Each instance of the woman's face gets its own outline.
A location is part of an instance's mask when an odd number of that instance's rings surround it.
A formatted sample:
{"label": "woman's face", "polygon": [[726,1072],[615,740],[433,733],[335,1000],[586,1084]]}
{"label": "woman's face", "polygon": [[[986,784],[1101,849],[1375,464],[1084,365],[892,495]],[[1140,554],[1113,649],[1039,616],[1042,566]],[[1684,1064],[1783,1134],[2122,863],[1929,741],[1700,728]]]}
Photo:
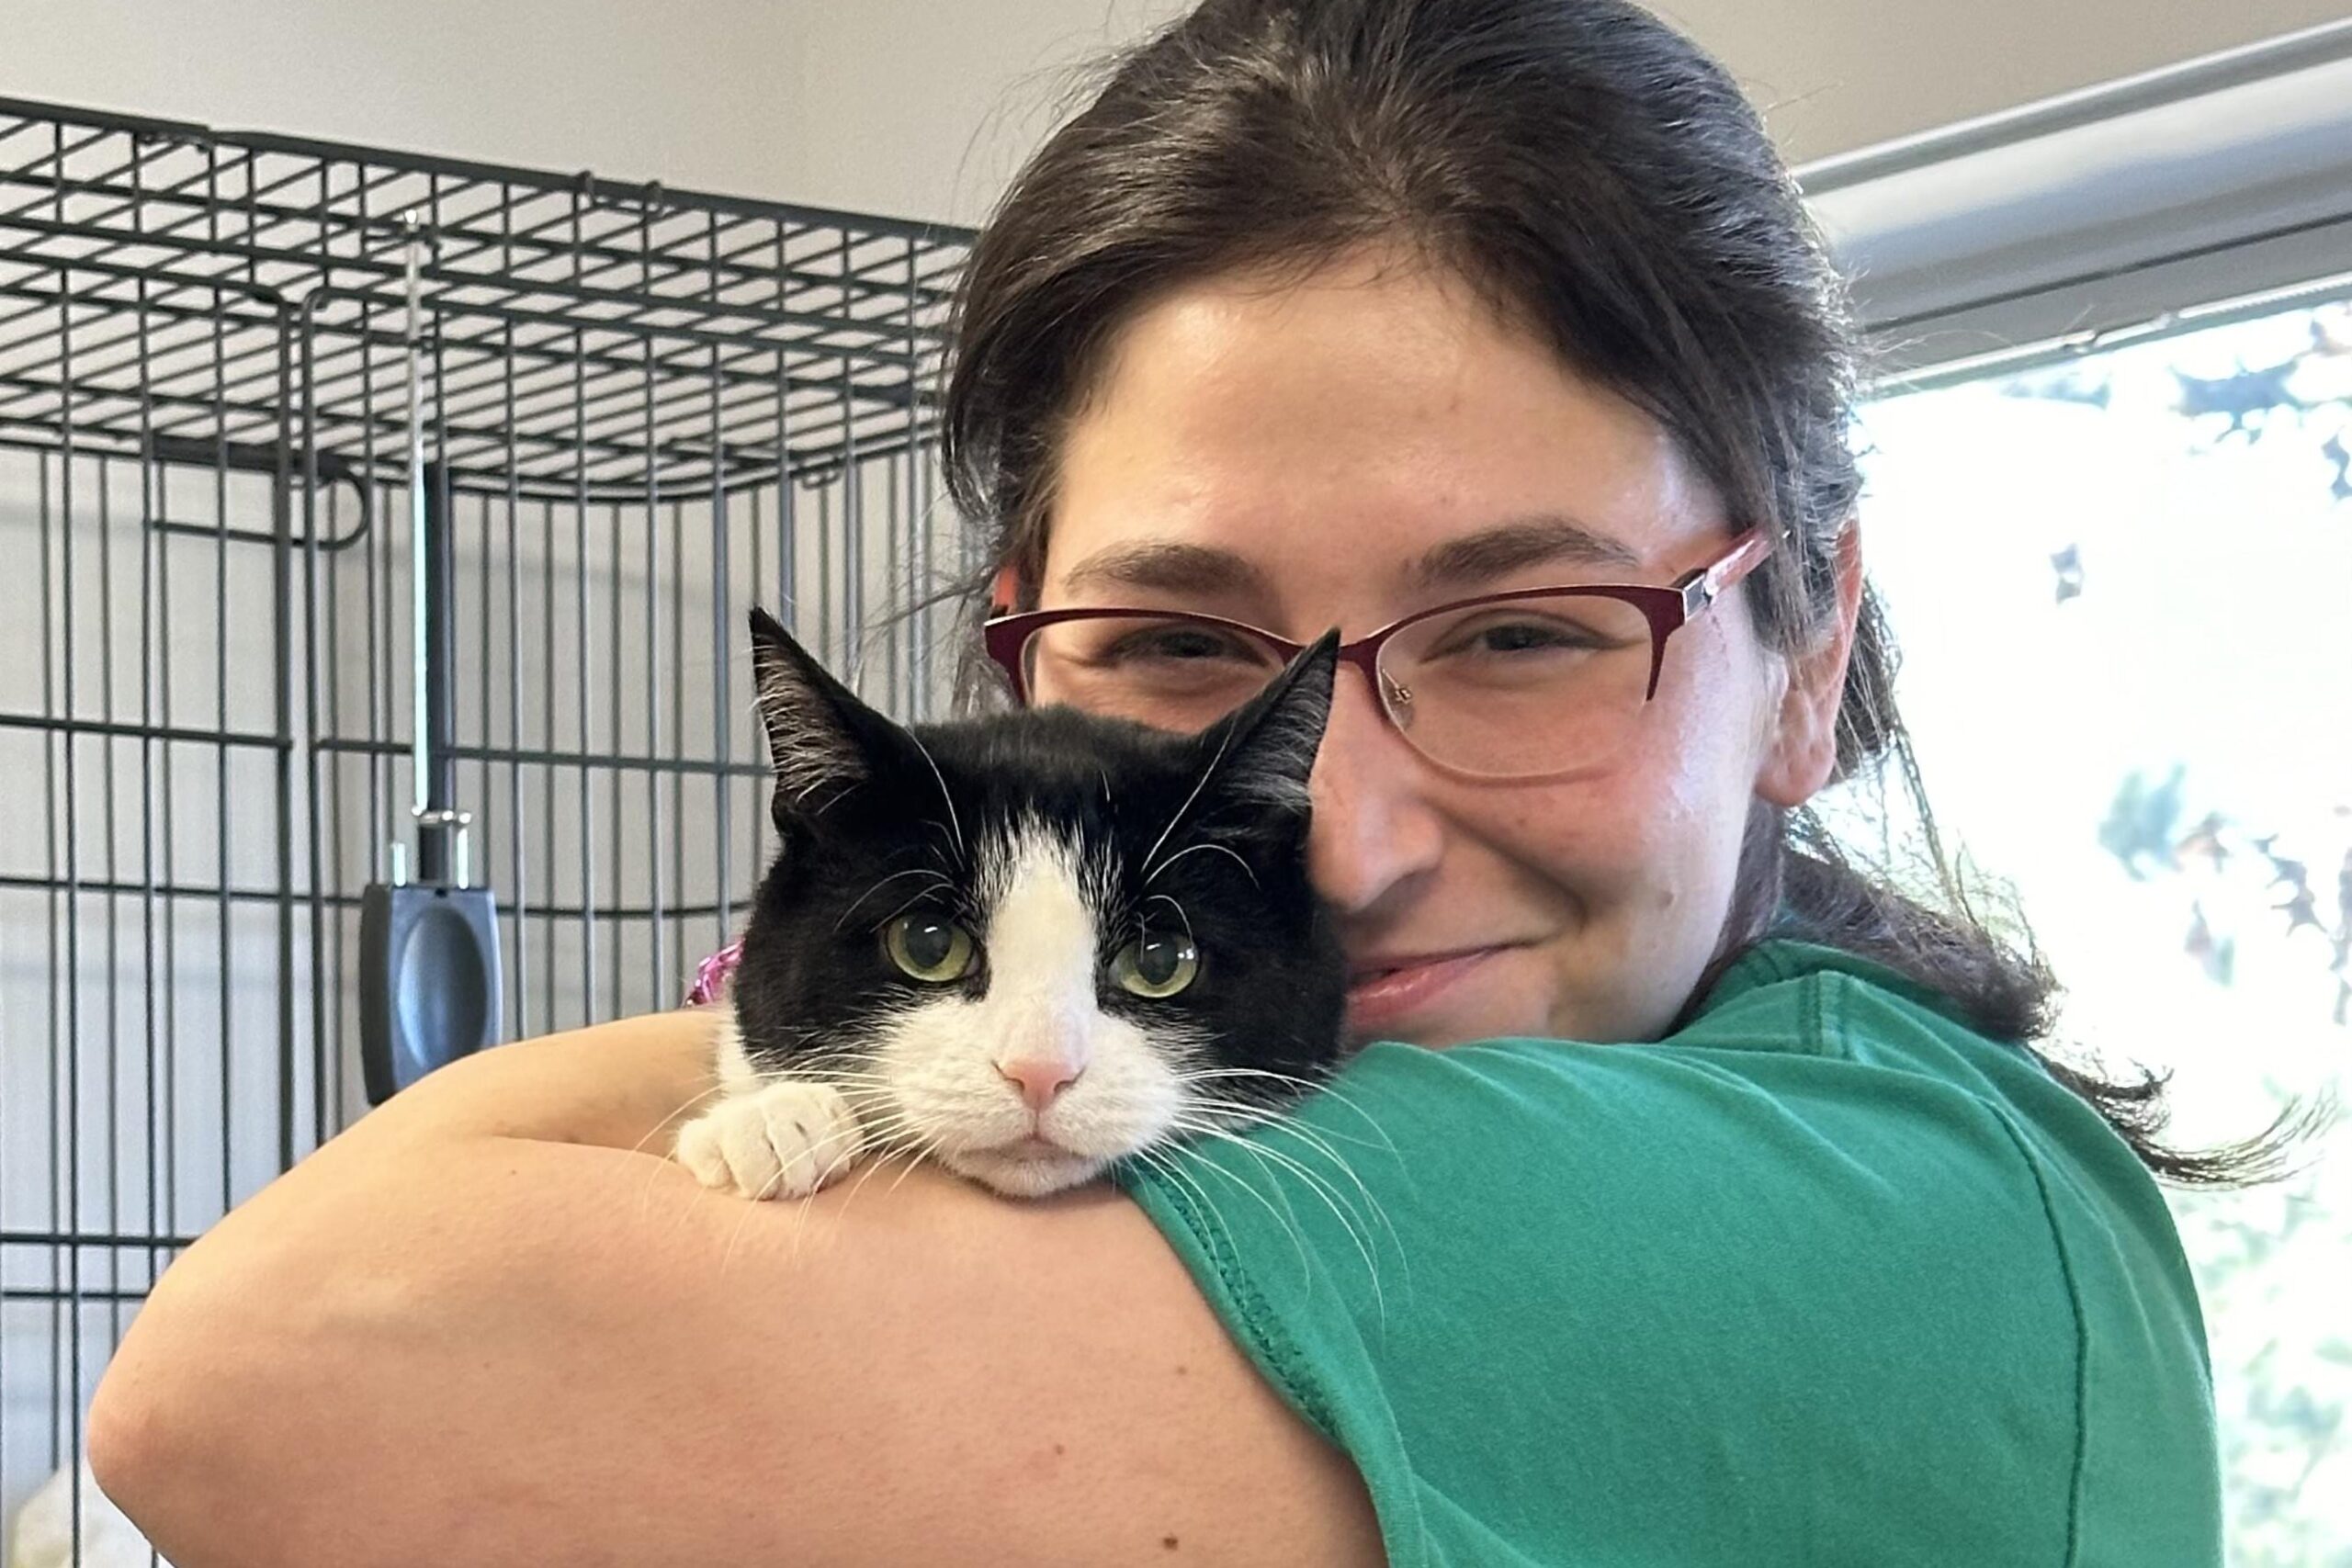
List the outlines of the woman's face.
{"label": "woman's face", "polygon": [[[1232,276],[1166,294],[1128,321],[1065,440],[1039,604],[1130,604],[1214,613],[1307,642],[1335,625],[1351,639],[1429,604],[1483,592],[1601,580],[1660,584],[1720,555],[1734,536],[1719,501],[1654,420],[1569,370],[1537,339],[1507,324],[1453,277],[1366,254],[1297,283]],[[1673,637],[1656,695],[1625,750],[1601,773],[1558,783],[1476,783],[1435,771],[1387,724],[1363,677],[1344,667],[1314,777],[1311,873],[1338,914],[1351,965],[1350,1033],[1436,1045],[1508,1034],[1620,1042],[1657,1037],[1687,999],[1724,930],[1750,800],[1804,795],[1820,782],[1791,765],[1785,662],[1759,647],[1743,594],[1732,593]],[[1563,524],[1601,538],[1636,563],[1597,572],[1589,556],[1530,547]],[[1416,568],[1443,546],[1487,570],[1431,589]],[[1500,548],[1464,553],[1459,542],[1495,531]]]}

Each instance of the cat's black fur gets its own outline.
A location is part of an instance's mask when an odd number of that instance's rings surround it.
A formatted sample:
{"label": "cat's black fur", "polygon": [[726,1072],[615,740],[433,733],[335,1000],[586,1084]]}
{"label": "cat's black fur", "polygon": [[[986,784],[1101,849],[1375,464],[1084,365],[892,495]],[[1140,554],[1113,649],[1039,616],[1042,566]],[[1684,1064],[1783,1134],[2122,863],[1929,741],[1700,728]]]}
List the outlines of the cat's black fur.
{"label": "cat's black fur", "polygon": [[[982,924],[987,912],[969,902],[976,846],[1030,818],[1108,854],[1120,877],[1097,961],[1099,1004],[1148,1030],[1206,1035],[1216,1065],[1284,1075],[1220,1078],[1217,1101],[1278,1107],[1337,1065],[1345,998],[1345,966],[1332,921],[1306,876],[1307,775],[1329,711],[1337,636],[1303,653],[1261,696],[1195,737],[1053,707],[904,728],[860,702],[760,610],[751,617],[762,710],[779,776],[772,811],[783,842],[747,927],[733,996],[745,1055],[759,1072],[802,1075],[860,1066],[859,1042],[886,1016],[938,994],[899,973],[884,955],[876,933],[910,905]],[[1179,997],[1149,1001],[1120,989],[1102,966],[1145,919],[1159,932],[1186,928],[1201,955],[1200,978]],[[986,963],[955,986],[976,997],[991,983]]]}

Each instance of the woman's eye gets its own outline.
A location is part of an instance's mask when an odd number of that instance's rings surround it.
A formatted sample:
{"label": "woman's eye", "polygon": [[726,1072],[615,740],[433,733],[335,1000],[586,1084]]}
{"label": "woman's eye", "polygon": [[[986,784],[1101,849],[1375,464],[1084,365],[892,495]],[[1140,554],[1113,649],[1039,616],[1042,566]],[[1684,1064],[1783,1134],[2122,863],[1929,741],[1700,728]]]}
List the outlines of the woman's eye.
{"label": "woman's eye", "polygon": [[1486,647],[1499,651],[1560,646],[1582,640],[1564,634],[1559,628],[1537,625],[1514,625],[1492,627],[1480,639]]}
{"label": "woman's eye", "polygon": [[1188,987],[1197,976],[1201,962],[1195,946],[1183,937],[1146,935],[1125,945],[1113,959],[1110,970],[1114,980],[1130,993],[1148,999],[1161,999],[1177,995]]}
{"label": "woman's eye", "polygon": [[1459,640],[1462,650],[1480,654],[1506,654],[1562,649],[1593,649],[1604,646],[1603,640],[1586,628],[1554,621],[1493,622],[1471,630]]}
{"label": "woman's eye", "polygon": [[1102,655],[1105,663],[1125,664],[1155,662],[1183,663],[1215,660],[1236,660],[1251,663],[1264,663],[1263,654],[1235,638],[1199,627],[1168,627],[1131,633],[1117,639]]}
{"label": "woman's eye", "polygon": [[973,969],[979,948],[964,927],[934,915],[913,914],[898,917],[883,928],[883,944],[886,955],[906,976],[928,984],[945,984],[961,978]]}

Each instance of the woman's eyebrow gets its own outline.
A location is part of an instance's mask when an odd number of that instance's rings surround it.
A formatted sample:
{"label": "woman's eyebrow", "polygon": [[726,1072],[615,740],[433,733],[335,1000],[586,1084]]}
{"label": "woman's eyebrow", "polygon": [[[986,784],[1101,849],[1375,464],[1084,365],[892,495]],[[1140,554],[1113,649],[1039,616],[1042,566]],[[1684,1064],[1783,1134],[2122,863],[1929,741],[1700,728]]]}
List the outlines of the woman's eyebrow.
{"label": "woman's eyebrow", "polygon": [[[1642,558],[1622,542],[1566,515],[1544,513],[1520,518],[1447,541],[1426,551],[1408,571],[1409,581],[1418,591],[1472,587],[1532,566],[1558,563],[1621,569],[1638,568]],[[1208,594],[1264,592],[1267,579],[1258,567],[1232,550],[1162,539],[1113,545],[1080,560],[1065,575],[1065,590],[1148,590],[1175,594]]]}
{"label": "woman's eyebrow", "polygon": [[1080,561],[1065,575],[1065,591],[1073,592],[1091,587],[1153,590],[1164,592],[1206,594],[1261,590],[1266,585],[1262,572],[1242,557],[1227,550],[1172,541],[1147,541],[1109,547]]}
{"label": "woman's eyebrow", "polygon": [[1530,567],[1557,563],[1633,570],[1641,565],[1641,558],[1623,543],[1566,515],[1547,513],[1523,517],[1447,541],[1425,552],[1408,575],[1413,587],[1425,590],[1474,587]]}

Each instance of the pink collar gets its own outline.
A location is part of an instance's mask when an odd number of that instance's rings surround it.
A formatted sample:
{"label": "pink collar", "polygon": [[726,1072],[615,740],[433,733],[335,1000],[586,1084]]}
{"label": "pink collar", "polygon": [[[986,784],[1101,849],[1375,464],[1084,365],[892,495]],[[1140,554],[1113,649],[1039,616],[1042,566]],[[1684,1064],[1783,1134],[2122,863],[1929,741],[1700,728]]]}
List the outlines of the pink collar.
{"label": "pink collar", "polygon": [[741,960],[742,943],[740,938],[703,961],[697,969],[694,984],[686,996],[687,1006],[707,1006],[721,1000]]}

